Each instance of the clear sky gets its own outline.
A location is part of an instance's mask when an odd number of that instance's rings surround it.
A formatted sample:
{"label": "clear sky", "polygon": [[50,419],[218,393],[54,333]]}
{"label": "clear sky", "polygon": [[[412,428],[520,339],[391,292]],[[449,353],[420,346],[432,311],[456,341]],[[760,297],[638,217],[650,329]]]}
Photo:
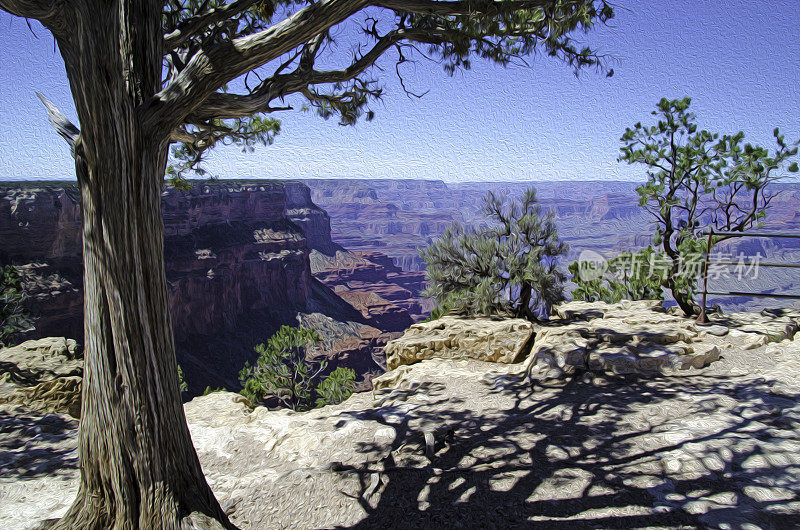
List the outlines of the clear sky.
{"label": "clear sky", "polygon": [[[417,92],[430,91],[421,99],[407,97],[393,76],[391,64],[382,78],[387,95],[375,105],[376,119],[348,128],[301,111],[275,113],[282,122],[282,131],[274,144],[244,155],[235,147],[220,148],[209,158],[208,170],[221,177],[309,178],[314,177],[434,178],[449,181],[510,180],[643,180],[643,168],[616,163],[622,131],[638,121],[647,123],[658,99],[690,96],[700,126],[713,132],[730,133],[743,130],[747,141],[773,146],[772,129],[778,125],[790,140],[800,139],[800,0],[662,0],[626,2],[619,0],[615,20],[580,39],[612,57],[613,78],[586,69],[577,79],[566,66],[544,56],[533,59],[531,68],[494,66],[475,60],[472,69],[448,78],[439,65],[422,61],[404,71],[408,87]],[[0,179],[75,179],[67,145],[52,130],[34,90],[40,90],[74,120],[75,116],[61,59],[48,32],[33,22],[34,37],[24,20],[0,13]]]}

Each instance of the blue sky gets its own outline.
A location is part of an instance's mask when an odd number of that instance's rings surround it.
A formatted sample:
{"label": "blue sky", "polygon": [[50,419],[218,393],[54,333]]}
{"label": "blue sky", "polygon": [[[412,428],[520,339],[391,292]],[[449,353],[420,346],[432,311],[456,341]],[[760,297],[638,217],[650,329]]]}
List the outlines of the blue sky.
{"label": "blue sky", "polygon": [[[568,67],[544,56],[531,60],[532,67],[503,68],[475,61],[472,69],[449,78],[438,64],[421,61],[404,71],[407,85],[417,92],[429,91],[423,99],[407,98],[394,78],[391,66],[382,79],[387,95],[375,105],[376,119],[347,128],[302,111],[276,113],[283,129],[274,144],[244,155],[235,147],[216,149],[206,167],[220,177],[308,178],[315,177],[435,178],[450,181],[508,180],[643,180],[643,168],[616,163],[622,131],[638,121],[647,122],[658,99],[690,96],[700,126],[713,132],[730,133],[743,130],[747,141],[773,146],[772,129],[778,125],[791,141],[800,138],[800,0],[648,1],[621,2],[610,25],[579,38],[612,57],[615,74],[611,79],[589,69],[576,78]],[[34,24],[35,38],[22,20],[4,13],[0,15],[0,179],[75,179],[67,145],[51,130],[34,90],[40,90],[74,120],[75,115],[61,59],[48,32]]]}

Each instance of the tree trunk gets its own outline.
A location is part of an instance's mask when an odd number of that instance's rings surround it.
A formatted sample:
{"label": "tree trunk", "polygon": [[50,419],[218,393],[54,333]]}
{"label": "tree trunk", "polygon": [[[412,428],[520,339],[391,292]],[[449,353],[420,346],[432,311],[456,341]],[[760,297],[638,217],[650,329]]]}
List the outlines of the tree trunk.
{"label": "tree trunk", "polygon": [[667,214],[666,218],[667,228],[664,233],[662,246],[671,263],[670,270],[665,282],[666,286],[670,291],[677,304],[687,317],[694,316],[697,312],[693,298],[687,293],[683,292],[678,288],[675,280],[680,271],[679,262],[679,253],[677,249],[672,247],[672,236],[674,232],[671,228],[671,216]]}
{"label": "tree trunk", "polygon": [[530,321],[535,321],[536,319],[534,314],[530,307],[532,295],[532,288],[531,283],[523,282],[521,288],[519,306],[517,310],[517,317],[526,319]]}
{"label": "tree trunk", "polygon": [[120,5],[85,6],[68,25],[73,33],[57,36],[82,128],[74,149],[77,177],[80,185],[83,225],[85,361],[79,441],[81,481],[77,499],[62,520],[50,523],[57,528],[202,528],[231,526],[206,482],[188,430],[180,398],[163,256],[164,231],[161,210],[161,194],[168,147],[167,132],[155,130],[142,119],[141,104],[160,87],[160,3],[123,0]]}

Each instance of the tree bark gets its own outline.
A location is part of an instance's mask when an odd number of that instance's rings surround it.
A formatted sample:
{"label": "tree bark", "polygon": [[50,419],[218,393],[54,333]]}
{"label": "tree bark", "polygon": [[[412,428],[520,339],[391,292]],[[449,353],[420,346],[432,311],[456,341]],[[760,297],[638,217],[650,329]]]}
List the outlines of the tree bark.
{"label": "tree bark", "polygon": [[191,528],[232,527],[205,480],[188,430],[180,398],[163,256],[164,227],[161,212],[161,195],[168,148],[168,132],[155,130],[141,116],[141,103],[160,88],[160,4],[156,2],[125,0],[114,6],[86,6],[75,10],[68,26],[74,31],[58,40],[82,128],[73,147],[80,190],[83,224],[85,362],[79,440],[81,484],[76,500],[62,520],[49,522],[46,526],[61,528]]}

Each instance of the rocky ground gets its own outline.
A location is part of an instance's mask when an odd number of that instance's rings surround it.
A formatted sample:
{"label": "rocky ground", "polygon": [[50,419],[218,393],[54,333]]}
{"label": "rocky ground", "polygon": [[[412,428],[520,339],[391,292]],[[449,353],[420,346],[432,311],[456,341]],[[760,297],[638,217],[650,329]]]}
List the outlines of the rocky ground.
{"label": "rocky ground", "polygon": [[[378,391],[353,395],[346,403],[299,414],[286,411],[249,410],[235,394],[217,393],[196,399],[185,406],[192,436],[209,482],[232,520],[242,528],[428,528],[609,528],[793,528],[800,524],[800,338],[793,340],[800,312],[713,316],[718,328],[698,328],[688,319],[664,320],[671,315],[643,307],[573,306],[570,318],[580,318],[591,350],[630,347],[625,356],[648,350],[642,344],[686,345],[668,354],[686,355],[716,347],[720,358],[704,368],[670,365],[669,376],[656,371],[621,373],[615,369],[591,372],[575,369],[571,377],[532,380],[525,371],[537,363],[503,364],[435,357],[402,365],[378,379]],[[24,528],[64,512],[77,488],[75,420],[59,414],[38,415],[9,404],[0,410],[0,528]],[[545,348],[546,333],[538,332],[529,358],[556,360],[559,342]],[[622,340],[624,321],[641,331]],[[661,333],[673,333],[674,342],[657,340]],[[565,320],[549,330],[576,325]]]}

